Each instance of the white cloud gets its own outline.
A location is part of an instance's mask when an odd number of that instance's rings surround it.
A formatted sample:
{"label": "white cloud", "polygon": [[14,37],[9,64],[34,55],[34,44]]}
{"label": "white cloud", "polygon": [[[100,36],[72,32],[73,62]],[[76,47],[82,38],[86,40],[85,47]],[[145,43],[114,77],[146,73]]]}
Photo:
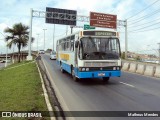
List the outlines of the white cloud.
{"label": "white cloud", "polygon": [[[5,27],[7,26],[12,27],[13,24],[21,22],[27,25],[29,25],[30,15],[30,8],[33,8],[35,10],[45,11],[46,7],[49,7],[65,9],[70,9],[77,10],[78,15],[82,15],[89,16],[90,11],[103,13],[116,14],[119,20],[124,20],[129,17],[136,14],[139,11],[143,9],[148,5],[149,5],[154,2],[153,1],[147,0],[140,0],[142,1],[136,0],[38,0],[34,0],[30,1],[26,0],[2,0],[0,6],[0,11],[1,9],[0,17],[1,15],[0,22],[0,32],[3,32]],[[138,49],[146,49],[147,44],[154,44],[156,49],[156,45],[159,41],[160,43],[159,36],[159,31],[158,29],[153,31],[130,34],[132,32],[129,32],[128,39],[129,46],[129,50],[135,51]],[[46,48],[52,48],[53,38],[53,25],[51,24],[46,24],[44,18],[33,18],[33,37],[35,37],[35,41],[32,46],[36,51],[37,47],[37,33],[39,33],[39,48],[43,49],[44,41],[43,29],[45,28],[47,29],[46,34]],[[144,15],[148,14],[157,9],[159,9],[159,4],[155,4],[147,10],[137,16],[137,15],[131,19],[129,19],[128,27],[128,31],[135,30],[142,27],[141,24],[149,21],[149,18],[146,19],[137,23],[131,28],[129,28],[129,24],[131,24],[131,21],[135,20],[140,17]],[[60,37],[65,35],[66,30],[66,26],[60,25],[56,25],[56,39]],[[124,49],[124,34],[121,34],[121,45],[123,51]],[[1,50],[5,51],[5,41],[3,44],[1,41],[0,48],[0,52],[2,51]],[[156,13],[155,17],[151,18],[151,21],[156,22],[158,22],[154,19],[159,17],[158,13],[157,15]],[[83,22],[77,22],[77,26],[81,26],[85,23]],[[122,31],[124,31],[123,28],[125,27],[121,27]],[[78,30],[80,29],[74,29],[74,31]]]}

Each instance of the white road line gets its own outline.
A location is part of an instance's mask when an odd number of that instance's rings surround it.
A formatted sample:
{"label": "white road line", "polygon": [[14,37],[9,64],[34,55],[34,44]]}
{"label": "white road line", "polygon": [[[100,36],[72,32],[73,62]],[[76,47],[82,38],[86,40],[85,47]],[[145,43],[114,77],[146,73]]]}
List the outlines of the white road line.
{"label": "white road line", "polygon": [[49,111],[51,112],[50,117],[51,120],[57,120],[55,119],[57,118],[53,117],[54,113],[50,111],[53,111],[49,98],[49,96],[48,96],[46,88],[44,84],[44,79],[43,81],[42,75],[39,68],[38,64],[36,63],[40,77],[42,85],[42,87],[45,99],[48,110]]}
{"label": "white road line", "polygon": [[122,82],[119,83],[132,87],[136,87],[134,86],[133,85]]}
{"label": "white road line", "polygon": [[[70,111],[67,105],[66,104],[66,103],[58,88],[53,79],[50,72],[49,68],[47,66],[47,61],[44,59],[42,59],[42,61],[44,65],[48,76],[51,81],[51,85],[52,84],[56,95],[58,99],[58,101],[59,101],[61,106],[64,111]],[[75,120],[75,118],[73,117],[66,117],[66,120]]]}

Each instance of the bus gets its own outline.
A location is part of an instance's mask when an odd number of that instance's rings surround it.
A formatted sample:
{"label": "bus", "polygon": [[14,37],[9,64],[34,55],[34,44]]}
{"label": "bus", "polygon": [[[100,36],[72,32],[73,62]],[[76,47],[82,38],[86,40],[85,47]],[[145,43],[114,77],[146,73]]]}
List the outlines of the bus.
{"label": "bus", "polygon": [[87,78],[102,78],[102,80],[106,82],[107,81],[112,77],[120,77],[121,75],[121,60],[120,56],[121,52],[120,48],[119,33],[114,31],[98,30],[83,30],[76,33],[69,35],[58,40],[57,41],[56,47],[57,55],[57,63],[60,67],[60,69],[62,73],[65,71],[71,74],[74,80],[77,81],[80,79]]}

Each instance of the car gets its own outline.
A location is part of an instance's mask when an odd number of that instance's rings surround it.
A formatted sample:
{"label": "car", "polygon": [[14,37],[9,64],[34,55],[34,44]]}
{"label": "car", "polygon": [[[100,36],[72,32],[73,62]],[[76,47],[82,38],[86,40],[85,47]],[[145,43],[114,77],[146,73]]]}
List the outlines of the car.
{"label": "car", "polygon": [[56,58],[56,52],[55,51],[51,51],[50,56],[50,57],[51,60],[55,60]]}
{"label": "car", "polygon": [[45,51],[43,50],[39,50],[39,54],[45,54]]}

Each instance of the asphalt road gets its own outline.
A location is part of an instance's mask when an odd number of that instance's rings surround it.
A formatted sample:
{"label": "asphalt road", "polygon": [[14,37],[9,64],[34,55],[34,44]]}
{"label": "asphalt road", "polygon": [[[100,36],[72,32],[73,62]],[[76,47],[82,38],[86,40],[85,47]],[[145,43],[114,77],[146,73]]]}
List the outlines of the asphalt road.
{"label": "asphalt road", "polygon": [[[44,62],[51,78],[51,82],[55,84],[57,87],[62,99],[66,108],[71,111],[160,111],[160,79],[151,77],[148,77],[136,74],[126,72],[122,72],[122,76],[120,78],[116,77],[111,78],[109,82],[108,83],[104,85],[101,79],[86,79],[79,82],[74,82],[70,74],[65,73],[61,73],[59,66],[57,65],[55,60],[50,60],[48,55],[41,55]],[[155,118],[157,117],[152,118],[144,117],[122,117],[119,118],[115,117],[102,117],[98,118],[96,117],[92,118],[89,117],[85,118],[85,119],[94,120],[129,120],[159,120],[160,118]],[[84,118],[78,117],[74,119],[79,119],[83,120]]]}

